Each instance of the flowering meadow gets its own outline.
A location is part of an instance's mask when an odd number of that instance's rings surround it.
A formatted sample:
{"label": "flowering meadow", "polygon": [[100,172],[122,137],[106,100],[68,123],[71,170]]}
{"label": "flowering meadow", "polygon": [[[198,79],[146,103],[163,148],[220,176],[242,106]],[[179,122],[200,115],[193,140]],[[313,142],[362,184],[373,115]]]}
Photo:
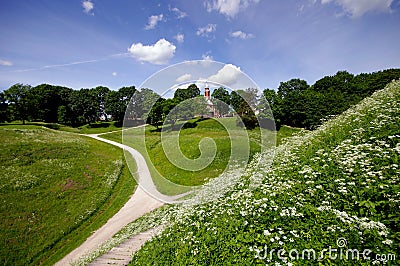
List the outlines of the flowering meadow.
{"label": "flowering meadow", "polygon": [[311,132],[302,131],[293,137],[287,139],[280,145],[255,156],[243,175],[233,170],[213,179],[189,202],[178,205],[167,206],[153,212],[132,223],[96,252],[100,254],[130,236],[151,227],[164,226],[164,231],[147,243],[133,257],[131,265],[346,265],[397,264],[400,239],[399,227],[400,195],[400,81],[395,81],[342,114],[327,121],[318,129]]}

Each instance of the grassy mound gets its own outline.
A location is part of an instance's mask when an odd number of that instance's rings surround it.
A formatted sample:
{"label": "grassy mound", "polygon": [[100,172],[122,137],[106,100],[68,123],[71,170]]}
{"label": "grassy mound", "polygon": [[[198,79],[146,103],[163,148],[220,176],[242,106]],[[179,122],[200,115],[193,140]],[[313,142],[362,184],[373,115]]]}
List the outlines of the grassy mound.
{"label": "grassy mound", "polygon": [[83,242],[90,234],[104,223],[117,211],[121,208],[133,191],[135,183],[124,163],[122,151],[118,148],[84,137],[68,133],[54,131],[31,125],[23,126],[9,125],[0,127],[0,167],[1,171],[0,180],[0,264],[5,265],[52,264]]}
{"label": "grassy mound", "polygon": [[[320,263],[326,265],[370,264],[385,261],[395,264],[400,248],[399,216],[400,208],[400,81],[389,84],[384,90],[375,93],[341,115],[329,121],[313,132],[303,132],[285,141],[273,151],[265,152],[255,158],[239,181],[228,185],[229,189],[225,196],[206,204],[191,206],[173,206],[158,213],[169,226],[162,234],[146,244],[133,258],[132,265],[260,265],[276,263],[280,265],[314,265]],[[275,157],[271,167],[263,167],[263,163],[268,161],[274,153]]]}
{"label": "grassy mound", "polygon": [[64,126],[66,125],[59,124],[43,123],[43,126],[53,129],[63,131],[76,133],[85,134],[97,134],[120,130],[123,128],[116,122],[95,122],[97,123],[87,124],[82,126],[76,127]]}

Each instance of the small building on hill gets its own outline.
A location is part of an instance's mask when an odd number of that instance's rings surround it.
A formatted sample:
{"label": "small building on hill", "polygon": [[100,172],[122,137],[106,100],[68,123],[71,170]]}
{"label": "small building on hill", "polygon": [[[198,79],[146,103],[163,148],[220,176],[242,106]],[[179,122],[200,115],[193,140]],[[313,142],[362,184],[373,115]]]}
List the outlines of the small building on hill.
{"label": "small building on hill", "polygon": [[204,92],[204,96],[206,100],[207,104],[207,109],[208,107],[209,112],[208,116],[211,117],[218,116],[217,112],[216,111],[215,107],[212,101],[211,102],[210,89],[207,87],[206,87]]}

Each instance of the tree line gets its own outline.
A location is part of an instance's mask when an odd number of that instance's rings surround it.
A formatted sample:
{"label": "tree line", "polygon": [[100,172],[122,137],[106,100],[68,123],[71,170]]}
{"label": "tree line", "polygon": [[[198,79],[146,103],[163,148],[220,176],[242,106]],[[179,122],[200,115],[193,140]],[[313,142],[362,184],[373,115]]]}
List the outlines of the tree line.
{"label": "tree line", "polygon": [[346,71],[338,71],[334,76],[326,76],[318,80],[312,85],[308,85],[305,80],[297,79],[292,79],[285,82],[281,82],[277,90],[267,89],[263,91],[264,97],[268,100],[278,129],[282,125],[311,129],[315,128],[322,123],[323,120],[332,116],[340,114],[351,106],[356,104],[361,100],[376,91],[382,89],[393,80],[400,79],[400,69],[389,69],[371,73],[362,73],[358,75],[354,75]]}
{"label": "tree line", "polygon": [[[137,90],[135,86],[123,87],[115,91],[103,86],[75,90],[66,87],[44,84],[33,87],[29,85],[15,84],[8,89],[0,93],[0,122],[20,120],[24,123],[28,121],[37,121],[49,123],[58,123],[73,126],[77,126],[93,123],[100,120],[112,120],[122,125],[124,118],[130,120],[141,120],[158,127],[165,122],[174,125],[178,119],[189,119],[195,115],[208,115],[211,111],[209,105],[196,85],[192,84],[185,88],[180,88],[175,91],[173,98],[165,99],[150,89],[144,88]],[[285,82],[281,82],[277,90],[265,89],[262,93],[264,97],[260,97],[258,89],[250,88],[243,90],[229,91],[222,87],[215,89],[211,95],[215,114],[222,116],[231,115],[234,111],[241,118],[237,123],[250,129],[260,126],[272,129],[275,121],[277,130],[282,125],[312,129],[321,124],[323,120],[330,116],[339,114],[377,90],[384,88],[390,81],[400,78],[400,69],[390,69],[371,73],[363,73],[356,76],[345,71],[340,71],[332,76],[326,76],[310,85],[304,80],[296,78]]]}
{"label": "tree line", "polygon": [[102,118],[106,119],[110,115],[116,121],[122,122],[126,108],[132,96],[137,90],[134,86],[120,88],[118,91],[113,91],[106,87],[100,86],[90,89],[84,88],[79,90],[75,90],[65,87],[46,84],[42,84],[35,87],[18,83],[0,93],[0,122],[20,120],[24,123],[27,121],[37,121],[49,123],[59,123],[72,126],[79,126],[84,124],[93,123]]}

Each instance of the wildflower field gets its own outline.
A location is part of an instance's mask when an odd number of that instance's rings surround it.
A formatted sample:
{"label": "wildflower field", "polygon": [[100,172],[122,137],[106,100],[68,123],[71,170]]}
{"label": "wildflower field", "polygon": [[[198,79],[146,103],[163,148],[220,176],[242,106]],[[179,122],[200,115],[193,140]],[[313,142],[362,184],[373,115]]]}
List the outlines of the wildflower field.
{"label": "wildflower field", "polygon": [[0,264],[7,265],[53,264],[84,241],[91,233],[102,225],[122,207],[134,190],[135,182],[125,165],[122,151],[118,148],[92,139],[74,134],[54,131],[33,125],[2,125],[0,129],[0,167],[1,171],[0,180]]}
{"label": "wildflower field", "polygon": [[[211,198],[218,186],[225,188],[224,195],[202,204],[189,203],[162,208],[131,224],[112,240],[116,243],[139,230],[163,224],[166,228],[162,233],[146,244],[133,257],[132,265],[314,265],[346,265],[397,264],[400,239],[399,227],[400,169],[400,81],[395,81],[342,114],[326,122],[317,130],[310,132],[303,131],[285,141],[277,147],[256,156],[248,167],[244,176],[236,176],[234,171],[212,180],[209,185],[205,185],[202,194]],[[262,165],[274,157],[272,165],[266,168]]]}

